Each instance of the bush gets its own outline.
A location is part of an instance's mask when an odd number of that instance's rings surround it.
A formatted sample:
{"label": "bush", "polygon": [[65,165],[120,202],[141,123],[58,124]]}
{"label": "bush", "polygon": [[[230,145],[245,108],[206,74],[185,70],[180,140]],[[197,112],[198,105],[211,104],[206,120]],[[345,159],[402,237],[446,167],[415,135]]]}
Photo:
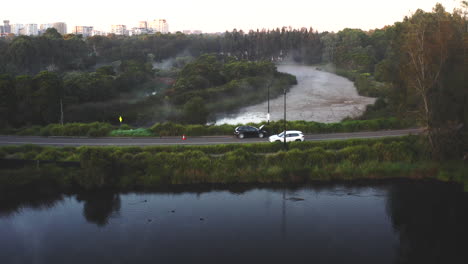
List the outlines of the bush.
{"label": "bush", "polygon": [[110,187],[114,186],[117,179],[112,176],[118,175],[119,169],[116,165],[112,157],[112,150],[104,148],[95,148],[85,147],[80,149],[80,163],[83,170],[83,174],[79,176],[76,180],[79,185],[87,189],[90,189],[106,187]]}
{"label": "bush", "polygon": [[110,136],[121,137],[143,137],[154,136],[154,134],[148,129],[143,128],[140,128],[136,129],[131,129],[127,130],[121,129],[111,131]]}
{"label": "bush", "polygon": [[63,125],[57,124],[50,124],[44,127],[39,130],[39,135],[42,136],[90,136],[94,137],[101,136],[107,136],[113,128],[113,126],[107,123],[96,122],[92,123],[67,123]]}

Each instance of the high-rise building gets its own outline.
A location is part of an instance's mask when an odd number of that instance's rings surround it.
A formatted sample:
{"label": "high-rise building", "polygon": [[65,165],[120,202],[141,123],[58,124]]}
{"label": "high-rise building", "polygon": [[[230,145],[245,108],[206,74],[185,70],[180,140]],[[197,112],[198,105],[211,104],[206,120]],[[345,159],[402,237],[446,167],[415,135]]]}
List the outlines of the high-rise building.
{"label": "high-rise building", "polygon": [[129,34],[133,36],[133,35],[137,35],[148,34],[148,29],[142,28],[132,28],[129,32]]}
{"label": "high-rise building", "polygon": [[149,23],[149,28],[154,32],[169,33],[169,27],[167,21],[164,19],[155,19]]}
{"label": "high-rise building", "polygon": [[9,20],[5,20],[3,21],[4,25],[3,28],[4,26],[4,33],[12,33],[11,31],[11,27],[9,23],[11,22]]}
{"label": "high-rise building", "polygon": [[20,35],[21,31],[24,27],[24,25],[22,24],[14,24],[10,25],[10,33],[12,33],[16,35]]}
{"label": "high-rise building", "polygon": [[81,35],[85,38],[92,36],[93,28],[92,26],[75,26],[72,31],[73,34],[77,35]]}
{"label": "high-rise building", "polygon": [[107,34],[106,32],[97,30],[92,30],[92,31],[91,35],[94,36],[106,36]]}
{"label": "high-rise building", "polygon": [[128,31],[127,30],[126,25],[112,25],[111,28],[111,33],[115,34],[116,35],[128,35]]}
{"label": "high-rise building", "polygon": [[63,35],[67,34],[67,26],[65,22],[54,22],[56,23],[52,23],[52,27],[56,29],[58,33],[61,33],[59,34]]}
{"label": "high-rise building", "polygon": [[37,36],[38,34],[38,25],[36,24],[26,24],[24,27],[24,35],[33,36]]}
{"label": "high-rise building", "polygon": [[49,23],[50,24],[41,24],[39,28],[40,31],[44,31],[44,32],[49,28],[53,28],[53,25]]}
{"label": "high-rise building", "polygon": [[138,28],[141,29],[146,29],[148,28],[148,24],[147,21],[139,21],[139,25]]}
{"label": "high-rise building", "polygon": [[4,26],[2,25],[0,25],[0,34],[4,34],[5,33],[4,30]]}

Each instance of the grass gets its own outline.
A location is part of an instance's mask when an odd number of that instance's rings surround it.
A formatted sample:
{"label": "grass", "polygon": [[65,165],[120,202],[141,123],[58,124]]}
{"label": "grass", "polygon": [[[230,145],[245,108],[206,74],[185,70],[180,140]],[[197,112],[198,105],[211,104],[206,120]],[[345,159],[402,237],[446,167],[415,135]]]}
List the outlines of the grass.
{"label": "grass", "polygon": [[[222,183],[289,183],[315,181],[375,179],[404,178],[423,179],[427,178],[462,183],[466,186],[468,182],[468,166],[459,160],[441,163],[431,162],[424,150],[424,145],[418,136],[397,138],[346,140],[322,142],[291,143],[287,152],[277,144],[222,145],[214,146],[170,146],[148,147],[69,147],[65,148],[41,147],[32,145],[0,147],[0,158],[12,159],[53,160],[59,163],[36,166],[27,166],[19,170],[0,169],[0,188],[12,186],[34,186],[40,184],[68,187],[73,186],[86,189],[107,188],[129,189],[134,188],[151,188],[169,184]],[[60,167],[60,161],[73,161],[81,163],[79,168]]]}
{"label": "grass", "polygon": [[143,128],[139,128],[137,129],[130,129],[124,130],[126,129],[120,129],[114,130],[110,132],[110,136],[117,137],[150,137],[155,135],[148,129]]}

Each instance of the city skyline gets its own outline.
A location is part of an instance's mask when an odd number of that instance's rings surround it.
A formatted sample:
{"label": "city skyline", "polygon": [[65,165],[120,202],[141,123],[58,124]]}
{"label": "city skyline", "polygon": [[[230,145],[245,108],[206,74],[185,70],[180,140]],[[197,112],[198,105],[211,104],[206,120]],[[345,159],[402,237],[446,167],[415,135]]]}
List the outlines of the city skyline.
{"label": "city skyline", "polygon": [[59,21],[67,23],[69,34],[75,26],[91,26],[97,30],[111,32],[111,25],[125,25],[129,28],[137,27],[140,21],[151,21],[155,19],[166,19],[170,24],[170,32],[189,30],[201,30],[207,33],[222,32],[236,28],[246,31],[266,28],[271,29],[284,26],[290,26],[294,28],[311,27],[319,31],[338,31],[346,27],[366,30],[383,27],[399,21],[415,12],[419,8],[429,12],[438,1],[450,12],[455,8],[460,8],[460,0],[424,0],[383,2],[368,0],[360,0],[352,1],[338,0],[325,2],[303,1],[294,0],[286,2],[274,0],[267,1],[263,0],[253,1],[239,0],[231,5],[212,0],[201,0],[197,1],[177,0],[166,3],[148,3],[143,6],[130,5],[125,1],[97,1],[82,0],[79,6],[66,9],[62,9],[63,2],[56,0],[43,1],[39,3],[35,1],[25,0],[24,3],[29,7],[26,11],[16,7],[11,1],[4,4],[0,12],[0,20],[9,20],[13,24],[43,24]]}

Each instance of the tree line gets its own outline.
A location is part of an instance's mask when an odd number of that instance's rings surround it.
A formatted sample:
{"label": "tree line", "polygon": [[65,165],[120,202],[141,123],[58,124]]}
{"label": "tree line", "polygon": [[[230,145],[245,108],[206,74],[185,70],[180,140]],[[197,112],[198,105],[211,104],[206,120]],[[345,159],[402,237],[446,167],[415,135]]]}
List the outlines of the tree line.
{"label": "tree line", "polygon": [[44,35],[36,37],[24,36],[15,37],[11,39],[0,39],[0,72],[15,74],[34,74],[44,70],[51,70],[63,72],[73,70],[87,70],[101,63],[107,63],[120,60],[136,60],[144,62],[156,62],[182,55],[190,55],[197,57],[206,53],[215,53],[233,56],[239,59],[276,61],[291,58],[298,62],[317,63],[321,61],[321,47],[320,34],[312,29],[295,29],[283,27],[272,30],[261,30],[245,32],[236,30],[219,35],[212,34],[198,35],[186,35],[179,32],[172,34],[155,34],[134,36],[130,37],[113,35],[105,36],[95,36],[85,39],[80,35],[69,34],[62,36],[54,29],[48,29]]}
{"label": "tree line", "polygon": [[[193,106],[186,108],[188,113],[198,106],[217,97],[212,88],[230,90],[229,85],[235,84],[226,73],[227,68],[234,75],[249,72],[249,63],[232,62],[219,67],[219,61],[198,60],[194,65],[188,61],[178,60],[180,69],[175,71],[153,71],[153,64],[169,58],[191,55],[196,58],[208,53],[231,57],[238,60],[278,62],[288,60],[311,64],[330,63],[339,69],[350,72],[357,82],[373,81],[387,83],[384,92],[368,93],[380,97],[377,104],[369,109],[391,116],[411,117],[427,128],[431,150],[435,156],[459,155],[468,149],[468,90],[466,78],[468,72],[466,51],[468,47],[466,9],[468,5],[464,1],[462,8],[449,13],[438,3],[431,12],[419,10],[402,21],[383,28],[367,31],[346,28],[338,32],[317,32],[312,29],[294,29],[285,27],[272,30],[259,30],[246,32],[235,30],[219,35],[185,35],[181,33],[144,35],[129,37],[111,35],[106,37],[97,36],[86,39],[73,35],[62,36],[51,28],[41,37],[22,36],[11,39],[0,39],[0,73],[4,73],[0,81],[0,114],[3,125],[15,124],[11,112],[15,105],[20,109],[29,110],[34,108],[34,123],[57,122],[61,104],[56,102],[72,102],[73,107],[66,107],[72,120],[89,121],[82,116],[91,116],[97,112],[101,122],[111,117],[100,113],[108,113],[110,109],[132,112],[133,119],[167,118],[174,109],[166,108],[153,108],[150,112],[140,111],[158,105],[167,105],[167,100],[172,104],[183,106],[189,98],[199,97]],[[120,100],[118,104],[113,99],[136,91],[155,91],[158,84],[154,80],[155,76],[177,78],[174,86],[163,93],[164,96],[144,98],[136,107]],[[242,78],[251,86],[263,86],[255,83],[268,81]],[[114,75],[109,68],[99,69],[100,65],[111,65],[120,72]],[[207,67],[208,71],[198,73],[193,65]],[[14,117],[15,120],[25,120],[25,117]],[[238,83],[232,87],[243,87]],[[36,105],[28,104],[32,100]]]}

